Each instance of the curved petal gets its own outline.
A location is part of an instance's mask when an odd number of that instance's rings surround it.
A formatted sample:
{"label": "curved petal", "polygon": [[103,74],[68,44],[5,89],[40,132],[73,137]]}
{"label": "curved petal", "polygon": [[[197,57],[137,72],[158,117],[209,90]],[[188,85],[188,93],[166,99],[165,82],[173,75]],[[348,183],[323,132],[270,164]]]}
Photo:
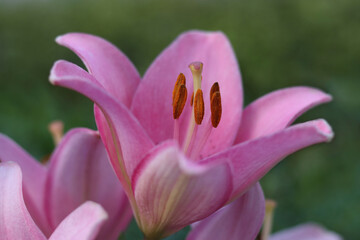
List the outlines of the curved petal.
{"label": "curved petal", "polygon": [[[125,106],[118,102],[107,93],[102,87],[97,84],[95,79],[81,68],[71,63],[64,61],[57,61],[54,65],[51,71],[50,80],[54,85],[58,85],[72,89],[86,96],[95,102],[106,116],[107,122],[97,122],[97,124],[104,124],[104,126],[98,125],[102,139],[109,154],[112,165],[126,192],[130,194],[130,181],[132,173],[140,161],[150,149],[154,146],[151,140],[133,115],[128,110]],[[104,129],[109,129],[109,131],[104,132]]]}
{"label": "curved petal", "polygon": [[227,164],[221,164],[214,166],[204,166],[187,160],[173,141],[169,141],[157,146],[139,166],[133,180],[135,197],[139,211],[140,219],[139,226],[147,237],[164,237],[182,228],[211,214],[221,207],[227,201],[232,189],[230,169]]}
{"label": "curved petal", "polygon": [[[241,240],[254,240],[256,237],[262,225],[265,213],[265,201],[263,192],[259,183],[258,183],[238,199],[214,213],[207,218],[195,224],[195,225],[185,240],[216,240],[220,239],[233,240],[238,240],[241,235]],[[286,240],[292,239],[290,238]]]}
{"label": "curved petal", "polygon": [[317,89],[308,87],[291,87],[272,92],[256,100],[244,109],[241,126],[236,139],[235,144],[270,134],[283,129],[293,123],[294,120],[309,109],[317,105],[331,101],[332,97],[329,95]]}
{"label": "curved petal", "polygon": [[[190,31],[181,35],[168,47],[159,55],[147,71],[136,92],[134,98],[131,108],[134,114],[139,120],[155,143],[158,143],[172,137],[174,124],[172,112],[172,93],[177,76],[182,72],[186,76],[188,92],[190,97],[193,90],[191,73],[187,65],[194,61],[200,61],[204,63],[202,88],[204,93],[205,109],[205,114],[204,121],[210,117],[210,103],[209,94],[211,86],[215,82],[219,82],[222,99],[222,106],[223,112],[221,121],[219,125],[212,133],[206,146],[204,147],[203,154],[208,155],[223,149],[233,143],[237,131],[240,123],[242,107],[242,90],[240,73],[237,61],[230,43],[224,34],[220,32],[212,32]],[[185,116],[190,114],[190,105],[188,102],[180,119],[180,128],[185,130],[187,123],[189,117]],[[199,127],[199,136],[201,136],[203,129]]]}
{"label": "curved petal", "polygon": [[23,178],[23,190],[24,198],[29,212],[36,223],[45,234],[50,234],[50,229],[48,223],[47,225],[46,217],[44,213],[43,203],[44,197],[45,180],[46,180],[47,171],[46,167],[42,165],[37,161],[33,158],[11,139],[4,135],[0,134],[0,161],[5,162],[12,161],[17,163],[20,167],[22,172]]}
{"label": "curved petal", "polygon": [[100,205],[90,201],[83,204],[75,210],[67,217],[63,220],[55,231],[49,239],[50,240],[67,240],[71,239],[92,240],[96,238],[101,227],[107,218],[107,215],[103,208]]}
{"label": "curved petal", "polygon": [[283,230],[274,234],[270,236],[270,240],[290,240],[288,239],[295,240],[342,240],[343,238],[337,234],[333,232],[331,232],[325,229],[317,224],[311,223],[306,223],[308,224],[304,224],[293,227],[289,229]]}
{"label": "curved petal", "polygon": [[122,189],[121,185],[111,167],[103,144],[98,133],[89,129],[79,128],[67,133],[51,157],[45,195],[46,195],[45,203],[48,220],[54,230],[66,216],[83,203],[89,200],[99,203],[109,213],[109,217],[99,234],[98,239],[117,239],[121,231],[124,230],[131,219],[132,215],[131,209],[126,196]]}
{"label": "curved petal", "polygon": [[0,164],[0,217],[1,221],[0,228],[0,235],[2,240],[45,240],[46,238],[36,225],[29,213],[25,205],[22,192],[22,174],[19,165],[13,162],[4,162]]}
{"label": "curved petal", "polygon": [[267,136],[238,144],[227,150],[203,160],[205,164],[217,162],[229,161],[232,169],[234,189],[232,195],[232,199],[240,195],[261,178],[273,167],[285,157],[303,148],[317,143],[330,141],[333,137],[333,133],[330,127],[325,120],[320,119],[295,125]]}
{"label": "curved petal", "polygon": [[122,102],[125,106],[130,107],[133,95],[140,81],[140,77],[135,67],[125,55],[113,45],[107,41],[99,37],[93,35],[82,33],[69,33],[56,38],[57,43],[70,49],[79,56],[89,71],[112,96]]}

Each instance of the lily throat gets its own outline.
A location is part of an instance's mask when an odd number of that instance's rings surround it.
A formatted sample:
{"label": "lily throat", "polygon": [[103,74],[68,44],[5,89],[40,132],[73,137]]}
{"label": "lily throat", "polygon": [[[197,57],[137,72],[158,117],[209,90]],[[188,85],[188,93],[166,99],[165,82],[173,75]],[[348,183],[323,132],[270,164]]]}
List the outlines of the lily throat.
{"label": "lily throat", "polygon": [[[188,156],[191,160],[195,161],[199,160],[200,154],[208,139],[213,129],[218,127],[221,119],[222,110],[220,88],[218,82],[215,82],[211,87],[209,95],[211,116],[204,121],[205,111],[205,106],[202,87],[201,89],[203,64],[202,62],[193,62],[189,64],[193,79],[193,86],[194,92],[192,93],[190,101],[191,111],[189,115],[184,117],[188,117],[186,129],[180,129],[180,125],[179,121],[186,104],[188,93],[186,86],[186,79],[184,74],[180,73],[176,81],[172,95],[173,116],[174,122],[174,139],[178,142],[186,156]],[[180,131],[185,133],[183,139],[180,138]],[[198,129],[203,127],[204,129],[199,136]]]}

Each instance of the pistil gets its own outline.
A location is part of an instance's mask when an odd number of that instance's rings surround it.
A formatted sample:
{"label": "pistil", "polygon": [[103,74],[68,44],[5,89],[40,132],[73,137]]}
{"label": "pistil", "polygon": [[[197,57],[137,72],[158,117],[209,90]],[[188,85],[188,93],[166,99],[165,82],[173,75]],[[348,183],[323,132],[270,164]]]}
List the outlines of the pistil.
{"label": "pistil", "polygon": [[[194,62],[189,65],[189,67],[192,73],[193,79],[194,93],[195,93],[193,106],[192,106],[194,114],[190,114],[190,118],[187,132],[183,146],[183,151],[187,154],[189,150],[190,142],[191,144],[192,139],[195,139],[196,135],[197,129],[195,129],[196,124],[195,119],[195,103],[196,99],[195,98],[198,91],[199,90],[201,90],[201,84],[202,76],[201,76],[203,68],[203,63],[199,62]],[[200,125],[202,120],[201,118]],[[202,96],[202,91],[201,94]]]}

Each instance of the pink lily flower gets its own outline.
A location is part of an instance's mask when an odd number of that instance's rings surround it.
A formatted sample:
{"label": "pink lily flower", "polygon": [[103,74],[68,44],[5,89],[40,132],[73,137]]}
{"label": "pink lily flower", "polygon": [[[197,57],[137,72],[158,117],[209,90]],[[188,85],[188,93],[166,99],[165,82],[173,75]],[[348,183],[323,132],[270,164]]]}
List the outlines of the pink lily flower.
{"label": "pink lily flower", "polygon": [[[259,215],[256,209],[256,203],[250,202],[253,200],[257,200],[251,197],[250,191],[244,195],[248,195],[245,201],[250,201],[247,205],[241,198],[224,207],[209,217],[201,221],[194,224],[192,229],[185,240],[216,240],[220,239],[233,240],[254,240],[261,226],[264,215]],[[272,234],[270,237],[260,238],[262,240],[343,240],[338,234],[329,231],[316,224],[311,223],[307,223]],[[251,212],[254,214],[243,214],[243,211]],[[256,230],[251,226],[257,225]],[[246,205],[253,206],[251,207],[246,207]],[[246,215],[251,217],[247,219]]]}
{"label": "pink lily flower", "polygon": [[254,240],[258,234],[263,223],[265,210],[265,199],[259,183],[256,188],[253,188],[245,193],[244,195],[227,205],[208,217],[196,223],[192,224],[192,229],[185,240],[216,240],[220,239],[233,240]]}
{"label": "pink lily flower", "polygon": [[100,204],[108,213],[108,218],[104,223],[98,235],[97,239],[117,239],[121,231],[125,229],[132,217],[132,212],[126,196],[109,163],[104,146],[97,132],[83,128],[78,128],[70,131],[64,136],[52,155],[47,165],[41,164],[33,158],[14,142],[6,136],[0,134],[0,158],[2,162],[7,162],[11,161],[19,164],[23,175],[23,184],[24,200],[32,219],[44,235],[49,237],[67,216],[86,201],[90,200]]}
{"label": "pink lily flower", "polygon": [[4,163],[0,163],[0,217],[1,221],[0,228],[0,235],[2,240],[60,240],[72,239],[91,240],[95,238],[107,217],[107,214],[99,204],[90,201],[86,202],[72,212],[62,221],[48,239],[36,224],[28,211],[23,198],[22,183],[22,174],[19,165],[13,162],[6,162]]}
{"label": "pink lily flower", "polygon": [[[81,58],[89,72],[69,62],[62,60],[56,62],[51,71],[50,80],[52,84],[70,88],[86,96],[95,102],[95,118],[100,134],[108,153],[113,167],[129,198],[137,222],[147,239],[156,239],[167,236],[189,224],[207,217],[226,204],[241,196],[250,189],[257,188],[256,184],[271,168],[288,155],[303,148],[317,143],[330,141],[334,135],[330,127],[323,119],[289,126],[296,118],[311,107],[331,100],[330,96],[317,89],[306,87],[294,87],[273,92],[252,103],[243,111],[242,107],[243,97],[240,73],[234,52],[226,36],[219,32],[210,32],[190,31],[181,35],[157,57],[145,74],[141,82],[138,72],[126,56],[110,43],[98,37],[80,33],[72,33],[61,36],[56,39],[58,43],[71,49]],[[186,79],[191,79],[191,74],[195,84],[186,84]],[[195,92],[193,101],[187,100],[186,96],[190,95]]]}
{"label": "pink lily flower", "polygon": [[274,234],[270,236],[269,240],[342,240],[343,238],[336,233],[329,231],[317,224],[311,223],[305,223],[307,224],[303,224],[287,229],[283,230]]}

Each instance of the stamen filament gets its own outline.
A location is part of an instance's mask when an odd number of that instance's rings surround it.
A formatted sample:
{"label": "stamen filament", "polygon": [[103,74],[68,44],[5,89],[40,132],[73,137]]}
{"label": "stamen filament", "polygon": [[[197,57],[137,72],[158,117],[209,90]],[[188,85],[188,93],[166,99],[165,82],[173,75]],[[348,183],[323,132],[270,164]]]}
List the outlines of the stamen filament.
{"label": "stamen filament", "polygon": [[179,142],[180,141],[179,132],[179,121],[178,119],[174,119],[174,136],[173,136],[175,140]]}
{"label": "stamen filament", "polygon": [[205,144],[211,133],[213,128],[210,120],[209,118],[207,122],[205,125],[205,129],[203,135],[198,140],[197,144],[193,144],[191,151],[189,151],[190,160],[191,159],[196,160],[199,158],[201,150],[202,150]]}
{"label": "stamen filament", "polygon": [[189,147],[192,137],[196,123],[195,125],[195,119],[194,114],[190,114],[190,118],[189,120],[188,127],[185,140],[184,139],[183,148],[183,152],[186,153]]}
{"label": "stamen filament", "polygon": [[184,153],[188,156],[190,157],[190,155],[194,147],[197,135],[198,130],[198,126],[199,125],[195,124],[193,132],[191,136],[190,144],[189,144],[187,149],[184,149]]}

